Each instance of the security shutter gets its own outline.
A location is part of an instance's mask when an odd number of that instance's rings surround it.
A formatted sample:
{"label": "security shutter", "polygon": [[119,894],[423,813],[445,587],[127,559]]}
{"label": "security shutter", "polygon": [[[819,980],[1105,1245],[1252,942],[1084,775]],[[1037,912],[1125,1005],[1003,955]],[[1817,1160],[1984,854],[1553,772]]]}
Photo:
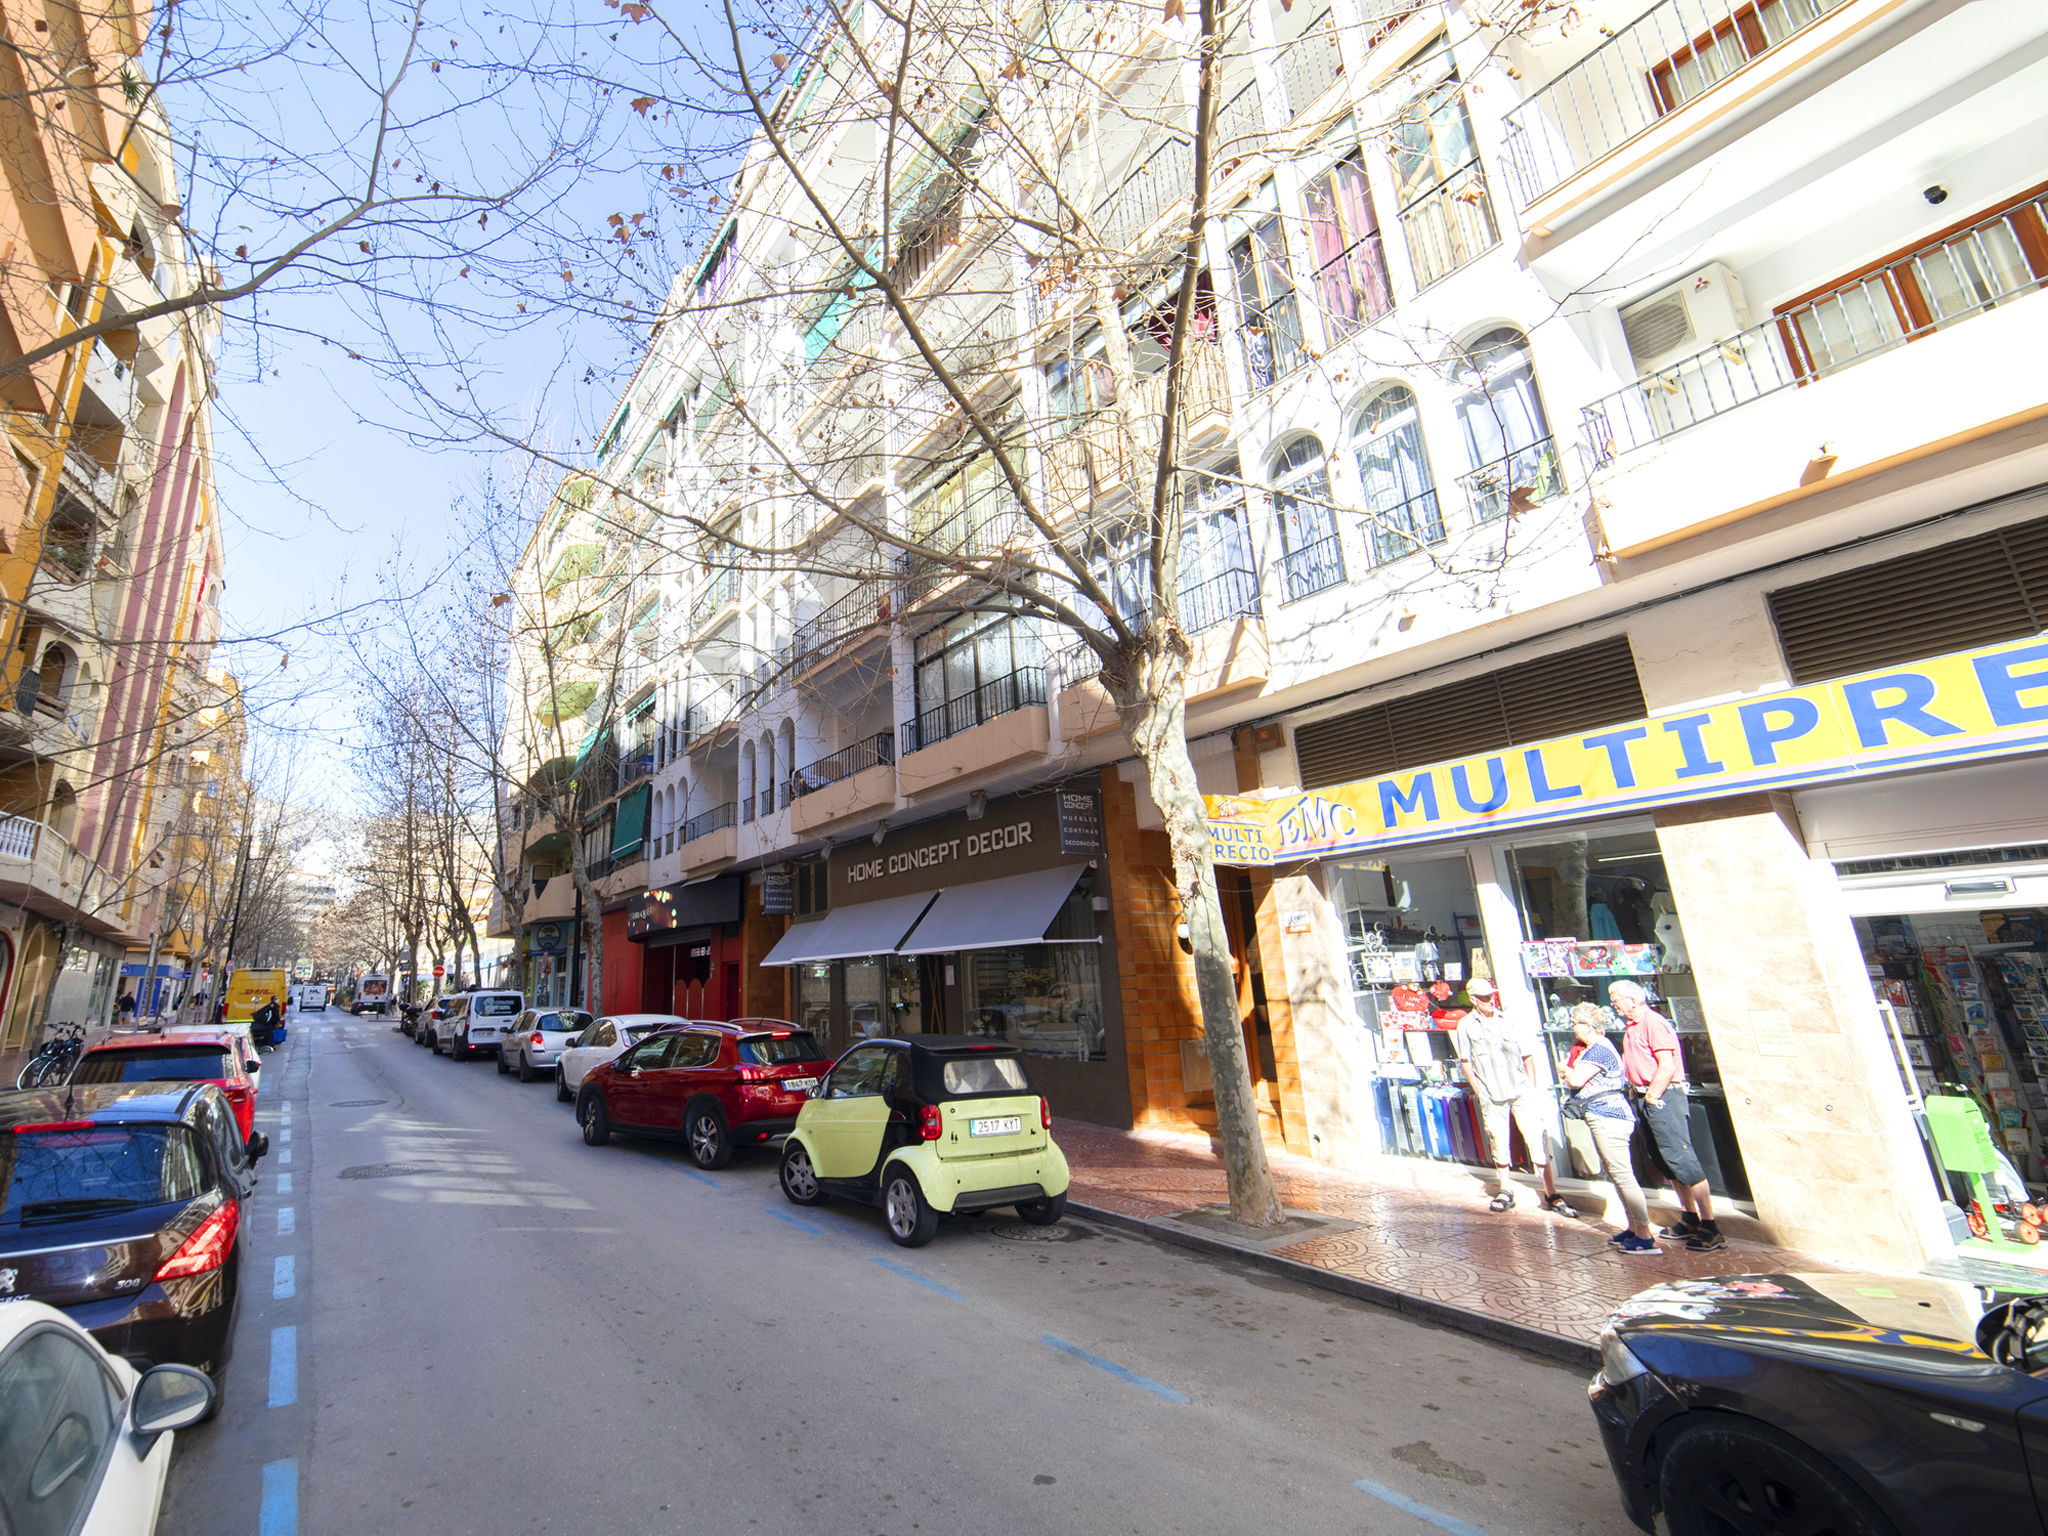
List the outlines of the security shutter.
{"label": "security shutter", "polygon": [[2038,633],[2048,628],[2048,517],[1858,568],[1769,594],[1769,605],[1793,680],[1801,684]]}
{"label": "security shutter", "polygon": [[1574,650],[1553,654],[1297,728],[1295,740],[1305,788],[1316,788],[1629,721],[1647,713],[1626,635],[1614,637]]}

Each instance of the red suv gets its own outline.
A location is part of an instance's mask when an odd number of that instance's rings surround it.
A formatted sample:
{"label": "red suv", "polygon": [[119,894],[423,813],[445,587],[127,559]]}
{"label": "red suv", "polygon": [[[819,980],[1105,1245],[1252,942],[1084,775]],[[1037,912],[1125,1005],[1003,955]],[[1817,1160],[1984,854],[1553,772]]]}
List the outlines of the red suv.
{"label": "red suv", "polygon": [[696,1022],[648,1036],[616,1058],[589,1071],[578,1093],[576,1112],[587,1145],[602,1146],[614,1131],[684,1140],[696,1165],[711,1170],[729,1164],[737,1145],[762,1142],[793,1130],[799,1109],[832,1062],[811,1033],[789,1022],[744,1018],[734,1022]]}
{"label": "red suv", "polygon": [[253,1132],[256,1088],[243,1063],[236,1034],[225,1032],[183,1031],[171,1034],[150,1033],[109,1037],[86,1050],[71,1074],[70,1083],[86,1085],[164,1081],[198,1081],[218,1084],[227,1098],[244,1142]]}

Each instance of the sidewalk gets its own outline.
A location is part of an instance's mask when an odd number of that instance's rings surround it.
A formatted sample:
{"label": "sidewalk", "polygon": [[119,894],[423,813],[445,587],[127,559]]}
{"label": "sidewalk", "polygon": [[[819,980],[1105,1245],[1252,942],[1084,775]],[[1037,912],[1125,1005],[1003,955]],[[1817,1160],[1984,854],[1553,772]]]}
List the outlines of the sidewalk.
{"label": "sidewalk", "polygon": [[[1227,1222],[1227,1184],[1220,1159],[1204,1135],[1124,1132],[1060,1120],[1054,1133],[1072,1169],[1068,1206],[1075,1213],[1183,1245],[1252,1258],[1264,1267],[1441,1323],[1575,1362],[1593,1362],[1598,1333],[1616,1304],[1655,1283],[1739,1273],[1832,1270],[1837,1265],[1741,1235],[1755,1226],[1739,1217],[1723,1220],[1731,1245],[1715,1253],[1693,1253],[1670,1241],[1659,1255],[1629,1257],[1607,1241],[1617,1224],[1596,1212],[1573,1222],[1537,1210],[1535,1183],[1517,1178],[1518,1207],[1508,1213],[1489,1213],[1476,1170],[1406,1158],[1382,1158],[1370,1173],[1341,1170],[1268,1146],[1267,1156],[1290,1218],[1287,1231],[1263,1238]],[[1669,1200],[1651,1209],[1661,1224],[1678,1214]],[[1566,1194],[1581,1211],[1600,1202]]]}

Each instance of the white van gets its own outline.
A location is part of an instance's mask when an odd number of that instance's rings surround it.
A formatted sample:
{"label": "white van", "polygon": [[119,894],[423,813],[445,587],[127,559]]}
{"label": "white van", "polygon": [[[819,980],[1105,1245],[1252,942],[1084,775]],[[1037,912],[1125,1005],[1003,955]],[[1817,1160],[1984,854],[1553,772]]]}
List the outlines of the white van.
{"label": "white van", "polygon": [[298,988],[298,1006],[302,1012],[325,1012],[328,1004],[329,988],[323,983],[305,983]]}
{"label": "white van", "polygon": [[353,1015],[359,1016],[365,1012],[381,1013],[388,1007],[392,999],[390,980],[387,976],[376,974],[367,974],[358,982],[351,1010]]}

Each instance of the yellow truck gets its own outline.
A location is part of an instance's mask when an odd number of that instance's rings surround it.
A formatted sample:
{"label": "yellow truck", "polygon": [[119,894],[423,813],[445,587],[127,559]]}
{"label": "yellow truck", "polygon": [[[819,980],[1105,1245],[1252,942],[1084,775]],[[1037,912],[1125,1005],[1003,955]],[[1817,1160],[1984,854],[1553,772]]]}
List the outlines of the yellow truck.
{"label": "yellow truck", "polygon": [[290,996],[289,973],[283,969],[237,969],[230,974],[227,993],[227,1005],[223,1020],[226,1024],[247,1023],[269,998],[276,997],[281,1011],[285,1008]]}

